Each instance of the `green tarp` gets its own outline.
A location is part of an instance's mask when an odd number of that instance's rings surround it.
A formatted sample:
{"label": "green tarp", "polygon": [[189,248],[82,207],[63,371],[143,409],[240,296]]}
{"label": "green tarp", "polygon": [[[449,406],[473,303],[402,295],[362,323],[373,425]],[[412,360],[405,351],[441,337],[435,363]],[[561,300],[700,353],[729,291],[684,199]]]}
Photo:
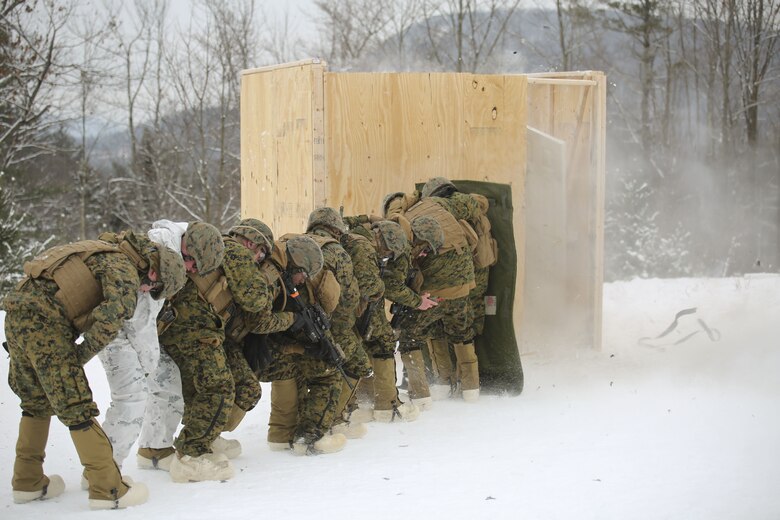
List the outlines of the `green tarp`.
{"label": "green tarp", "polygon": [[499,253],[498,263],[490,269],[489,283],[487,295],[496,297],[496,315],[487,315],[483,334],[475,339],[482,390],[488,393],[508,393],[515,396],[522,392],[524,381],[523,371],[513,321],[513,309],[518,260],[514,242],[513,223],[513,213],[511,185],[474,181],[457,180],[452,182],[462,193],[478,193],[488,198],[490,202],[488,217],[491,223],[493,236],[498,241]]}

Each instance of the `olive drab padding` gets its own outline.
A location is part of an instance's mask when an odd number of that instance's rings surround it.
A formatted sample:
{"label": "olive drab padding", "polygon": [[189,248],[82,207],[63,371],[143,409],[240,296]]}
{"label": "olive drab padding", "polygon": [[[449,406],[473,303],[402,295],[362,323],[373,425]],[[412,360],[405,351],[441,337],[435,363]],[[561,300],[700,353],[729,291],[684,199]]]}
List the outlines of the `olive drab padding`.
{"label": "olive drab padding", "polygon": [[273,233],[269,226],[257,219],[253,218],[247,218],[241,220],[238,224],[230,228],[228,232],[231,235],[240,235],[257,244],[265,246],[269,252],[273,250],[274,240]]}
{"label": "olive drab padding", "polygon": [[[318,244],[310,235],[286,234],[280,238],[279,242],[283,242],[285,246],[284,264],[278,264],[286,270],[288,257],[298,267],[305,270],[310,278],[317,275],[321,270],[324,264],[324,261],[321,250]],[[276,254],[273,258],[279,258]]]}
{"label": "olive drab padding", "polygon": [[482,212],[476,220],[473,227],[478,237],[476,246],[473,253],[473,259],[475,268],[481,268],[490,267],[496,264],[498,260],[498,245],[491,232],[492,227],[487,215],[489,208],[489,202],[486,196],[473,193],[469,195],[479,203]]}
{"label": "olive drab padding", "polygon": [[420,201],[410,208],[409,208],[404,216],[412,223],[412,228],[416,236],[415,225],[415,219],[422,216],[429,217],[435,220],[441,228],[444,234],[444,239],[441,248],[435,248],[437,253],[441,254],[455,249],[459,254],[465,250],[471,250],[462,225],[450,212],[431,198],[427,198]]}
{"label": "olive drab padding", "polygon": [[131,255],[126,249],[132,249],[129,245],[124,249],[115,244],[100,240],[87,240],[50,248],[32,260],[25,263],[23,269],[26,276],[34,279],[41,278],[53,280],[59,288],[54,297],[63,305],[66,315],[78,331],[82,332],[88,329],[91,322],[90,315],[92,310],[104,300],[102,287],[84,262],[87,258],[97,253],[125,253],[136,266],[139,271],[147,271],[150,263],[134,250]]}
{"label": "olive drab padding", "polygon": [[424,241],[428,243],[436,254],[440,254],[444,252],[443,245],[446,238],[442,228],[437,220],[428,216],[419,216],[414,219],[411,224],[411,228],[413,232],[415,240],[420,241]]}
{"label": "olive drab padding", "polygon": [[421,197],[426,198],[431,196],[435,196],[436,192],[440,189],[448,186],[456,189],[455,185],[448,179],[444,177],[435,177],[430,179],[426,182],[421,191]]}
{"label": "olive drab padding", "polygon": [[372,227],[380,236],[388,250],[393,251],[395,259],[402,256],[408,244],[407,236],[400,224],[392,221],[382,221],[375,223]]}
{"label": "olive drab padding", "polygon": [[306,231],[307,233],[315,227],[319,225],[330,227],[342,233],[347,232],[347,228],[338,212],[334,209],[329,207],[322,207],[312,211],[309,216]]}
{"label": "olive drab padding", "polygon": [[214,270],[221,265],[224,254],[224,244],[222,236],[218,229],[212,225],[205,222],[197,221],[189,224],[184,235],[184,242],[189,255],[195,259],[197,269],[202,274],[206,274]]}

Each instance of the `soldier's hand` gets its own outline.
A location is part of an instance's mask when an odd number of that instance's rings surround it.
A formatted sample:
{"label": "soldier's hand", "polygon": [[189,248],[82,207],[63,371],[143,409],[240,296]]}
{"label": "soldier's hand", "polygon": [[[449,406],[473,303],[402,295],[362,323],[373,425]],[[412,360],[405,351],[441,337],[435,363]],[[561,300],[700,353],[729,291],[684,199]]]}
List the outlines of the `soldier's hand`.
{"label": "soldier's hand", "polygon": [[421,297],[422,299],[421,304],[416,308],[419,310],[427,310],[438,305],[438,301],[430,298],[430,293],[424,293]]}

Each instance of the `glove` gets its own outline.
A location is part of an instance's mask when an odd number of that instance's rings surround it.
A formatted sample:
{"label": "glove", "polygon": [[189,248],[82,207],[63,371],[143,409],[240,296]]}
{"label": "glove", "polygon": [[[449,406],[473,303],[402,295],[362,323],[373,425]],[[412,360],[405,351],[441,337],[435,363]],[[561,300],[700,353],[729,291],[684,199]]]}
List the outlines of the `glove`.
{"label": "glove", "polygon": [[293,323],[288,330],[292,332],[297,332],[304,329],[305,325],[305,320],[303,316],[300,312],[293,312],[294,319]]}
{"label": "glove", "polygon": [[326,360],[330,355],[329,349],[322,343],[308,343],[304,345],[304,354],[309,357],[320,360]]}
{"label": "glove", "polygon": [[270,365],[272,358],[266,335],[250,333],[244,338],[243,345],[243,354],[253,372],[257,373],[264,370]]}

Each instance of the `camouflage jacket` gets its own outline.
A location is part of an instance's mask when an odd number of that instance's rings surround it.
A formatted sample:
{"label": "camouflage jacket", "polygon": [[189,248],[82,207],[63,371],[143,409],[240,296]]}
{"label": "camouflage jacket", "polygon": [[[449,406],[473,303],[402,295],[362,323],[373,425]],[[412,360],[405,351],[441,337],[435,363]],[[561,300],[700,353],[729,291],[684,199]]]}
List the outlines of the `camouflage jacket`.
{"label": "camouflage jacket", "polygon": [[477,218],[482,214],[482,209],[477,200],[472,197],[468,194],[458,192],[454,192],[447,198],[432,197],[443,206],[457,219],[463,219],[472,224],[476,222]]}
{"label": "camouflage jacket", "polygon": [[260,270],[263,274],[264,283],[262,284],[261,293],[258,297],[262,310],[252,314],[247,313],[244,317],[252,332],[258,334],[268,334],[286,330],[294,323],[294,316],[292,312],[276,309],[276,307],[281,307],[284,299],[282,294],[284,290],[280,276],[283,270],[281,266],[277,265],[272,258],[267,258],[260,266]]}
{"label": "camouflage jacket", "polygon": [[[339,303],[331,316],[332,321],[343,321],[347,322],[356,320],[356,312],[360,297],[358,283],[354,275],[352,260],[344,248],[338,243],[330,243],[321,247],[324,264],[323,268],[332,272],[341,288]],[[330,238],[335,238],[323,228],[317,226],[308,235],[317,235]]]}
{"label": "camouflage jacket", "polygon": [[386,267],[382,278],[385,286],[385,290],[384,297],[394,302],[413,308],[418,308],[423,299],[412,289],[406,285],[407,276],[411,267],[411,248],[407,245],[405,252],[403,255],[390,261]]}
{"label": "camouflage jacket", "polygon": [[[176,319],[160,338],[161,344],[172,344],[182,339],[198,339],[206,342],[221,343],[225,337],[225,325],[212,306],[199,292],[194,282],[190,278],[182,289],[171,301],[177,313]],[[264,310],[263,294],[267,290],[265,282],[250,250],[231,238],[225,238],[225,254],[220,269],[224,274],[235,305],[239,310],[248,313],[258,313]]]}
{"label": "camouflage jacket", "polygon": [[[84,364],[112,341],[127,320],[133,316],[137,300],[137,293],[141,284],[141,275],[134,264],[124,253],[97,253],[88,257],[84,262],[102,288],[104,300],[92,310],[90,317],[91,324],[83,334],[84,340],[79,347],[79,357]],[[27,280],[4,299],[3,308],[8,312],[20,311],[33,313],[41,316],[42,322],[67,320],[63,306],[54,296],[59,287],[53,280],[39,278]],[[74,326],[74,338],[79,335]]]}
{"label": "camouflage jacket", "polygon": [[365,302],[378,300],[383,296],[385,288],[380,274],[379,261],[373,237],[370,239],[361,234],[347,233],[341,236],[341,243],[351,258],[353,265],[353,272],[358,284],[361,301]]}

